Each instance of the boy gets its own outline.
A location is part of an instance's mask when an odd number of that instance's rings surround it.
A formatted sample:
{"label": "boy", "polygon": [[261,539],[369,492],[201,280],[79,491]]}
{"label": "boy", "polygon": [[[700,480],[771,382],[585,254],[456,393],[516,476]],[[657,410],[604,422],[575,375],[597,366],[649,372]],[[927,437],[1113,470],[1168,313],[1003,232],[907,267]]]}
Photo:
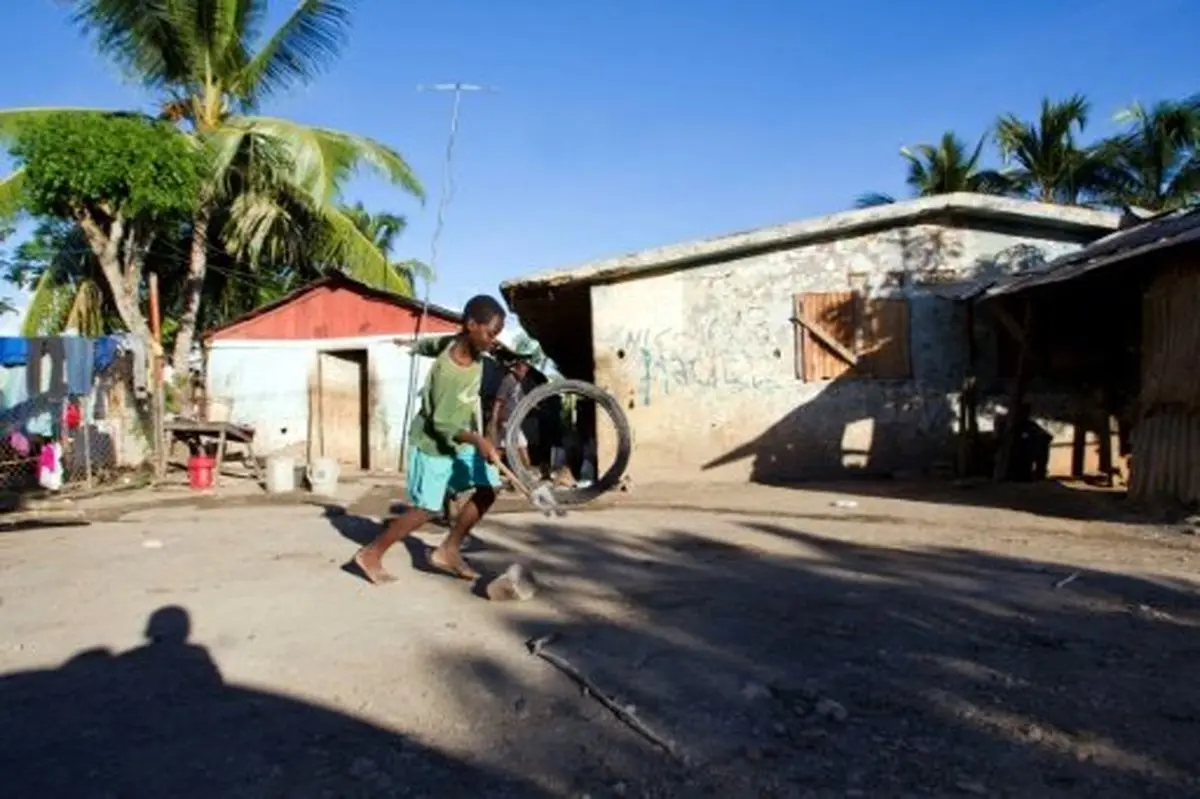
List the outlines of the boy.
{"label": "boy", "polygon": [[430,554],[430,565],[461,579],[474,580],[479,576],[460,555],[463,539],[495,501],[495,489],[501,484],[494,464],[498,459],[497,449],[478,427],[477,413],[482,375],[482,356],[493,348],[505,322],[506,312],[495,298],[481,294],[468,301],[464,309],[462,329],[454,336],[417,343],[417,353],[436,357],[420,395],[420,408],[410,427],[406,479],[409,507],[392,521],[375,540],[357,552],[353,560],[372,584],[388,583],[396,579],[382,567],[382,558],[389,548],[441,512],[447,494],[474,489],[472,497],[463,505],[443,543]]}
{"label": "boy", "polygon": [[[500,449],[504,448],[508,433],[510,419],[517,405],[524,396],[523,382],[529,371],[529,363],[521,358],[511,364],[509,372],[502,380],[493,405],[490,426],[490,437]],[[518,456],[527,469],[530,465],[527,441],[523,431],[518,430]]]}

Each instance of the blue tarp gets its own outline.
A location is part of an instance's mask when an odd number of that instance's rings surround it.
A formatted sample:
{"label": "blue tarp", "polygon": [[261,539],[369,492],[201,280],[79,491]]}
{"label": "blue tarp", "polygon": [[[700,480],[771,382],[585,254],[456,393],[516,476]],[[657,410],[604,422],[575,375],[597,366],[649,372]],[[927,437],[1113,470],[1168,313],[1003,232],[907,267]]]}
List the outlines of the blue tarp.
{"label": "blue tarp", "polygon": [[0,337],[0,367],[13,367],[26,365],[28,358],[28,339],[15,337]]}
{"label": "blue tarp", "polygon": [[[18,337],[0,337],[0,367],[13,367],[26,365],[28,360],[28,338]],[[102,371],[112,364],[118,353],[119,336],[104,336],[93,340],[93,367],[95,371]]]}

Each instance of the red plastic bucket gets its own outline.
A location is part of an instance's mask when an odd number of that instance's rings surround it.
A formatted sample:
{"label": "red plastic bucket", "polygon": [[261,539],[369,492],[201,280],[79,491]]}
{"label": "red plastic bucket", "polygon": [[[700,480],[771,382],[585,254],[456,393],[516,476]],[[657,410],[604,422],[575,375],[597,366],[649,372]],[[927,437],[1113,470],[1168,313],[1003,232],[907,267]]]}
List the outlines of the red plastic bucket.
{"label": "red plastic bucket", "polygon": [[200,455],[189,456],[187,464],[188,470],[189,487],[194,490],[202,490],[212,488],[214,484],[214,473],[215,459],[211,457]]}

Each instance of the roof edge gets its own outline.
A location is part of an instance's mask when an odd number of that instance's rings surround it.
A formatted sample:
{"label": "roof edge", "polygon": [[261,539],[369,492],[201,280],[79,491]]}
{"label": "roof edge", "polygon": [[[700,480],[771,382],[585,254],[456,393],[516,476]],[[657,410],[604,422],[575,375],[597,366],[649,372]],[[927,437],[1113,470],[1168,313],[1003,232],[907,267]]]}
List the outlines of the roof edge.
{"label": "roof edge", "polygon": [[644,272],[679,269],[698,261],[735,257],[743,252],[800,244],[813,240],[892,228],[945,214],[958,214],[979,219],[1021,222],[1077,233],[1100,233],[1116,230],[1121,215],[1112,212],[971,193],[950,193],[863,209],[858,209],[696,241],[657,247],[501,282],[500,289],[506,298],[515,290],[602,282]]}
{"label": "roof edge", "polygon": [[419,314],[423,306],[427,308],[429,313],[457,323],[462,321],[462,313],[432,303],[428,303],[378,288],[357,279],[340,270],[332,270],[326,274],[296,289],[273,301],[259,306],[250,311],[220,325],[204,331],[199,338],[202,343],[206,343],[218,335],[226,333],[243,324],[259,317],[277,310],[324,286],[331,285],[339,285],[355,289],[366,295],[385,301]]}

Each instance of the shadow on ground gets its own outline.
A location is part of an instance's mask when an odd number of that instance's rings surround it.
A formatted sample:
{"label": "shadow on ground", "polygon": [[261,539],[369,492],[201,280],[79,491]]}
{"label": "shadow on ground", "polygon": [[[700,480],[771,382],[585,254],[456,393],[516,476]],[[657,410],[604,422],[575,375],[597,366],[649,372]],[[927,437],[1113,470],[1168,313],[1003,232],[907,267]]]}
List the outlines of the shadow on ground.
{"label": "shadow on ground", "polygon": [[[840,796],[1188,797],[1200,791],[1200,691],[1192,673],[1200,653],[1200,599],[1192,585],[1091,572],[1072,578],[1072,568],[950,548],[891,549],[819,537],[773,520],[723,521],[738,535],[676,529],[680,522],[652,532],[573,519],[562,523],[489,520],[516,547],[531,550],[552,614],[496,614],[526,638],[558,633],[554,649],[688,753],[691,767],[677,767],[647,744],[645,756],[659,767],[636,786],[654,796]],[[467,701],[483,673],[490,675],[489,693],[531,689],[505,686],[504,668],[483,656],[441,664]],[[545,724],[512,730],[510,744],[518,750],[535,748],[553,729]]]}
{"label": "shadow on ground", "polygon": [[205,648],[188,642],[189,615],[179,607],[164,607],[150,617],[145,645],[117,655],[103,648],[81,652],[59,668],[0,675],[0,701],[5,721],[0,727],[0,769],[5,797],[207,797],[496,796],[529,797],[550,796],[532,785],[482,769],[433,750],[399,734],[307,702],[228,684]]}

